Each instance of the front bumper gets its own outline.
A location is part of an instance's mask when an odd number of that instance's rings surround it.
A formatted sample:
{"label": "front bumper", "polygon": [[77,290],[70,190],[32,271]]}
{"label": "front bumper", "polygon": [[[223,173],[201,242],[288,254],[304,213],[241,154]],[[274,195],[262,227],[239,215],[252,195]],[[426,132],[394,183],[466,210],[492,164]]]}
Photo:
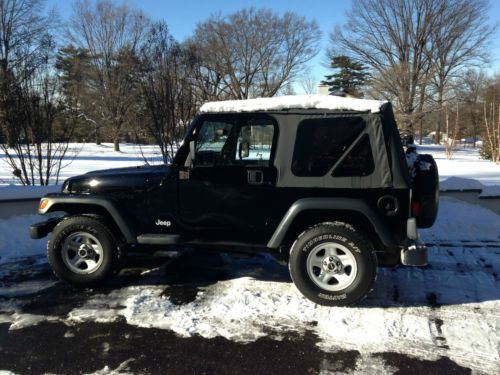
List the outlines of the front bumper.
{"label": "front bumper", "polygon": [[53,230],[58,223],[61,222],[62,218],[51,218],[46,221],[34,224],[30,226],[30,237],[33,239],[39,239],[44,237]]}

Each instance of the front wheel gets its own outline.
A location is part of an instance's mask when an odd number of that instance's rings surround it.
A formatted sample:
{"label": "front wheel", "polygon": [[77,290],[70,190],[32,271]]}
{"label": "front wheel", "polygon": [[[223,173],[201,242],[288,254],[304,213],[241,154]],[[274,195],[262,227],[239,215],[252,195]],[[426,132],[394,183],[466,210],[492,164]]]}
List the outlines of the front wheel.
{"label": "front wheel", "polygon": [[75,286],[82,287],[90,287],[97,286],[113,275],[119,266],[117,243],[112,233],[102,222],[95,218],[87,216],[74,216],[61,221],[54,230],[48,244],[48,256],[49,262],[56,276]]}
{"label": "front wheel", "polygon": [[371,289],[375,280],[377,268],[377,262],[371,243],[352,227],[342,223],[325,223],[313,227],[302,233],[292,246],[289,263],[289,269],[293,282],[302,294],[315,303],[328,306],[345,306],[358,302],[364,298]]}

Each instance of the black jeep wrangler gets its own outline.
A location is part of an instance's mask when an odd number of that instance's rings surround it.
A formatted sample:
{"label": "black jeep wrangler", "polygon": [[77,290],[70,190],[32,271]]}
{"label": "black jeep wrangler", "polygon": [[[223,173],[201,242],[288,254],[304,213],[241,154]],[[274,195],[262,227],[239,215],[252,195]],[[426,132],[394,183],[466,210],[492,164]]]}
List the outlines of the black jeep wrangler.
{"label": "black jeep wrangler", "polygon": [[397,128],[390,103],[328,96],[311,100],[310,96],[298,97],[288,101],[278,98],[206,103],[191,125],[171,165],[127,168],[92,172],[65,180],[61,193],[48,195],[40,200],[39,213],[62,212],[61,216],[30,226],[31,238],[41,238],[52,232],[48,245],[48,257],[55,274],[65,281],[80,287],[95,286],[116,273],[128,252],[146,251],[168,246],[211,249],[226,252],[270,252],[287,263],[295,285],[307,298],[321,305],[348,305],[361,300],[372,288],[379,265],[425,265],[427,261],[426,247],[418,241],[417,227],[430,227],[436,218],[438,201],[438,178],[436,164],[430,155],[419,155],[409,146],[406,156]]}

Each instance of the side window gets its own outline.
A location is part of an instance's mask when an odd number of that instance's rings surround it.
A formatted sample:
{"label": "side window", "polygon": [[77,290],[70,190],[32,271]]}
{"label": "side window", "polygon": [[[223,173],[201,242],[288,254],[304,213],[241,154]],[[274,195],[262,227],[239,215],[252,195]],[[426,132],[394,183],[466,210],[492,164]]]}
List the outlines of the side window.
{"label": "side window", "polygon": [[333,118],[307,119],[301,122],[298,127],[292,162],[292,173],[297,176],[304,177],[317,177],[324,176],[335,164],[365,128],[365,124],[363,119],[359,117],[337,117]]}
{"label": "side window", "polygon": [[230,136],[233,126],[233,124],[226,122],[218,122],[207,121],[202,124],[199,130],[198,138],[196,142],[195,157],[195,166],[208,166],[221,165],[222,161],[223,150]]}
{"label": "side window", "polygon": [[[266,120],[259,123],[254,123],[254,121],[249,121],[246,125],[241,126],[237,142],[236,155],[235,159],[241,164],[251,166],[269,166],[274,133],[274,125],[269,121]],[[248,148],[248,152],[243,154],[240,150]]]}
{"label": "side window", "polygon": [[235,117],[234,119],[210,121],[203,122],[200,128],[196,142],[194,166],[202,167],[219,166],[268,166],[270,162],[271,151],[274,133],[274,126],[271,120],[263,118],[253,119],[249,118]]}
{"label": "side window", "polygon": [[375,167],[369,137],[368,135],[364,135],[360,141],[353,148],[340,164],[338,167],[336,167],[332,174],[333,177],[369,176],[374,171]]}

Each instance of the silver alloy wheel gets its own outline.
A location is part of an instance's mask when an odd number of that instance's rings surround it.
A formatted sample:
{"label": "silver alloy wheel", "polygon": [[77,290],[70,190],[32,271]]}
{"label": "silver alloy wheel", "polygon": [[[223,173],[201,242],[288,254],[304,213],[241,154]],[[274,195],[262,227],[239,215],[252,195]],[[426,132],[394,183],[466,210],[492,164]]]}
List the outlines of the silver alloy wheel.
{"label": "silver alloy wheel", "polygon": [[350,286],[356,278],[357,272],[357,263],[353,253],[346,247],[338,243],[332,242],[327,242],[317,246],[309,253],[306,264],[308,275],[315,284],[321,288],[328,291],[340,291]]}
{"label": "silver alloy wheel", "polygon": [[64,263],[72,272],[83,275],[91,274],[92,273],[99,269],[103,261],[103,249],[101,244],[95,236],[86,232],[75,232],[68,236],[62,244],[62,258]]}

